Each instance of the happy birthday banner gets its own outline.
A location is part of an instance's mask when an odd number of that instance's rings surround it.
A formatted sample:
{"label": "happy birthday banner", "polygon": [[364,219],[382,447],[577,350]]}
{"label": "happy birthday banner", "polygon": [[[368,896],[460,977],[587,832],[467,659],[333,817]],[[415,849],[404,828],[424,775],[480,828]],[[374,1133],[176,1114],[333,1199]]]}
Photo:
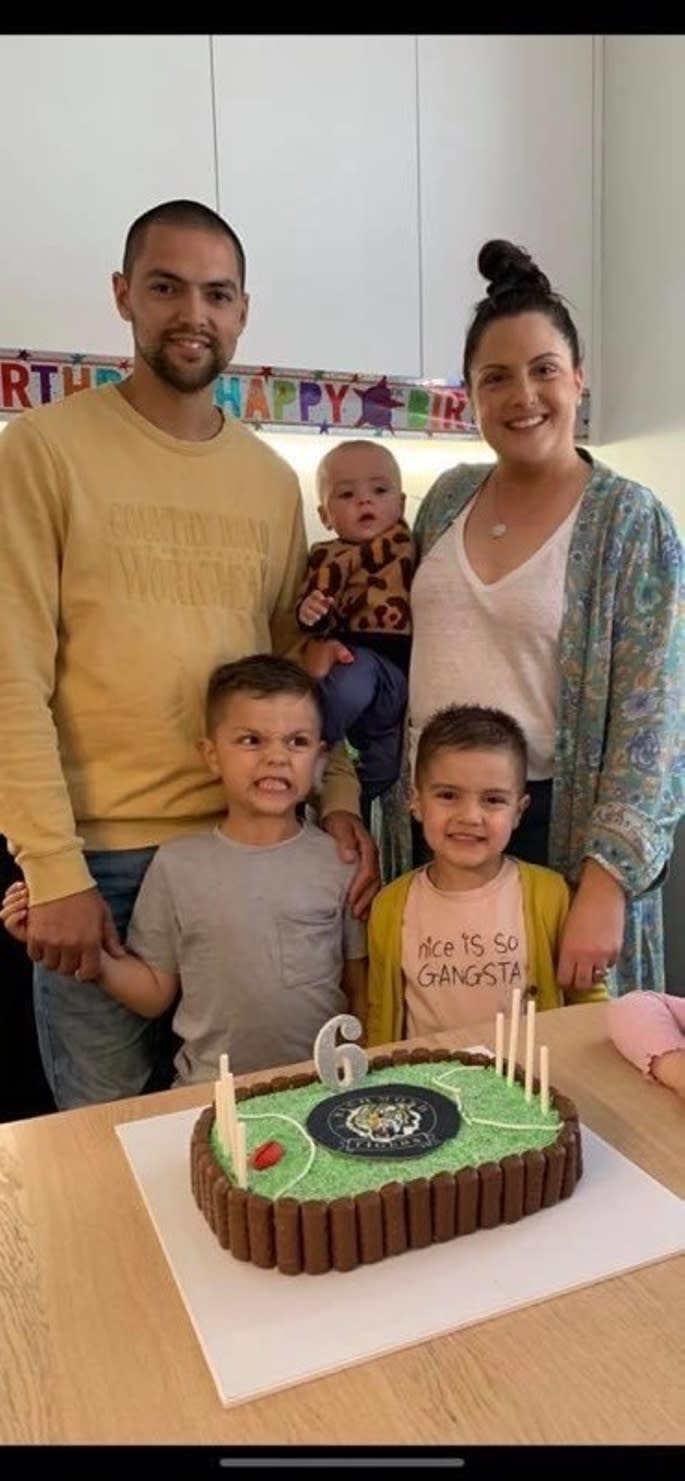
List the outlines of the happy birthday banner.
{"label": "happy birthday banner", "polygon": [[[308,429],[324,433],[355,429],[385,433],[478,436],[463,383],[367,376],[363,374],[240,366],[231,366],[216,382],[214,401],[224,412],[254,427],[272,430]],[[124,379],[132,369],[132,360],[125,358],[21,350],[0,350],[0,415],[10,415],[58,401],[79,391]],[[583,392],[575,434],[581,440],[587,437],[589,426],[589,393]]]}

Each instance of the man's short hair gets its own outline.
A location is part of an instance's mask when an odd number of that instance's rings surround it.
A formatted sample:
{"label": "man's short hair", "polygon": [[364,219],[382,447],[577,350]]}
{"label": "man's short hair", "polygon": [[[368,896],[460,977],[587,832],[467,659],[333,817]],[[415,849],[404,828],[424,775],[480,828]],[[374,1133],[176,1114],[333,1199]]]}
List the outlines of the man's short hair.
{"label": "man's short hair", "polygon": [[225,235],[233,244],[238,260],[241,293],[245,290],[246,268],[246,256],[240,239],[231,226],[216,212],[202,203],[189,200],[174,200],[161,203],[139,216],[129,228],[125,242],[122,271],[124,276],[129,280],[137,256],[141,250],[148,228],[157,222],[172,226],[202,229]]}

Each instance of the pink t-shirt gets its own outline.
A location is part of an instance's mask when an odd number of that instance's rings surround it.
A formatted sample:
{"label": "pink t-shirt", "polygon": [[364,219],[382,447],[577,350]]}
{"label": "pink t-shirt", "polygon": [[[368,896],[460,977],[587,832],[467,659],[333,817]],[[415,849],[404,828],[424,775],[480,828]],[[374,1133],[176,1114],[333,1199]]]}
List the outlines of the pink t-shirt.
{"label": "pink t-shirt", "polygon": [[514,861],[505,857],[497,877],[485,886],[467,891],[443,891],[432,885],[426,868],[419,872],[410,885],[402,926],[402,969],[405,981],[405,1033],[407,1037],[466,1025],[508,1009],[514,986],[526,990],[528,964],[520,876]]}

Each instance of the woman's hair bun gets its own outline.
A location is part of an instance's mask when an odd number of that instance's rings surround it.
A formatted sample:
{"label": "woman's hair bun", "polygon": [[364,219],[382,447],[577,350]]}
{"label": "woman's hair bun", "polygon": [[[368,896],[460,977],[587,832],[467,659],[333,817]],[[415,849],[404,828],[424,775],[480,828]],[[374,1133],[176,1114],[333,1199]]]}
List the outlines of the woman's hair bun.
{"label": "woman's hair bun", "polygon": [[546,294],[552,294],[551,286],[548,278],[537,266],[526,250],[507,241],[494,239],[484,244],[479,253],[477,263],[479,272],[488,282],[487,295],[492,299],[523,288],[536,288]]}

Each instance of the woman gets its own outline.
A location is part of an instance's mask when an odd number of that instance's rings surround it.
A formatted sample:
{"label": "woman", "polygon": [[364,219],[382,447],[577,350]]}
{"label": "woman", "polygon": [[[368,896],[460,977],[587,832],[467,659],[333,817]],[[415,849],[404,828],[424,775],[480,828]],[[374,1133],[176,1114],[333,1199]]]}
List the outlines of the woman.
{"label": "woman", "polygon": [[[412,592],[414,641],[409,690],[409,749],[411,761],[420,729],[434,711],[451,703],[480,703],[510,710],[522,725],[530,749],[530,807],[510,844],[512,854],[559,869],[576,889],[563,937],[557,978],[562,986],[586,989],[615,965],[619,993],[639,986],[664,991],[660,890],[677,821],[684,809],[682,549],[672,518],[650,491],[616,474],[574,444],[574,427],[584,379],[577,331],[564,304],[526,252],[506,242],[489,242],[479,254],[479,269],[489,282],[487,296],[478,304],[464,344],[464,378],[482,436],[497,455],[494,466],[463,465],[440,475],[422,503],[414,529],[420,560]],[[411,866],[413,854],[405,783],[384,799],[387,876]]]}

